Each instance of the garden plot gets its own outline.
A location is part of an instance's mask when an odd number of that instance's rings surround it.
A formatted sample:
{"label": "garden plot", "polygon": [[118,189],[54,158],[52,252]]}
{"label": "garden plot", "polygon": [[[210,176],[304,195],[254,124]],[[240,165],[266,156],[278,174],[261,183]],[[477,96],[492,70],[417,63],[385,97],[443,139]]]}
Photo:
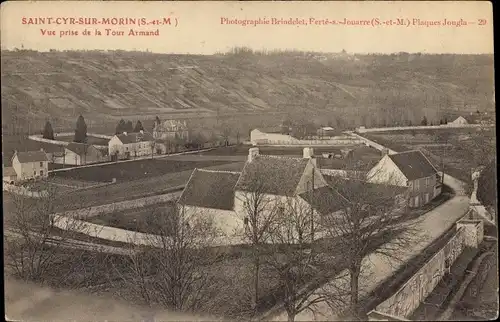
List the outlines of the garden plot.
{"label": "garden plot", "polygon": [[76,168],[67,171],[55,172],[53,176],[57,177],[74,179],[83,181],[100,182],[110,182],[115,178],[119,182],[136,180],[164,175],[169,173],[180,172],[197,168],[202,168],[229,163],[229,161],[195,161],[191,162],[160,159],[148,159],[104,165],[100,166]]}

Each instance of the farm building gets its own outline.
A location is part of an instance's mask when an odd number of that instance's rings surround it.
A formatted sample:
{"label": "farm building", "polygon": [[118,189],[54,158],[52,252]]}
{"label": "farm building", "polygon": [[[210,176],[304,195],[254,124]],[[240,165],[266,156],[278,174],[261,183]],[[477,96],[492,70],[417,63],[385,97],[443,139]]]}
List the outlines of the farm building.
{"label": "farm building", "polygon": [[270,205],[280,205],[272,211],[286,212],[288,207],[307,209],[308,214],[313,208],[313,218],[320,220],[321,216],[337,212],[341,209],[341,197],[329,187],[312,158],[313,152],[311,148],[305,148],[303,157],[299,158],[268,156],[260,155],[258,148],[251,148],[249,152],[248,159],[241,173],[235,172],[197,170],[194,171],[178,201],[178,206],[190,214],[210,215],[218,227],[228,236],[241,237],[249,220],[248,216],[251,211],[251,199],[259,197],[263,202],[260,206],[263,212],[270,211]]}
{"label": "farm building", "polygon": [[73,142],[64,147],[64,153],[62,156],[54,157],[54,163],[62,164],[77,165],[81,165],[90,164],[98,162],[106,161],[103,152],[92,145]]}
{"label": "farm building", "polygon": [[132,157],[137,157],[142,156],[151,155],[152,152],[154,139],[152,135],[147,132],[141,131],[136,133],[131,133],[123,132],[122,134],[114,135],[108,143],[108,151],[109,155],[113,160],[122,159],[129,159]]}
{"label": "farm building", "polygon": [[3,182],[9,183],[13,184],[16,180],[17,182],[17,175],[13,167],[4,167],[3,170]]}
{"label": "farm building", "polygon": [[49,160],[46,154],[43,149],[38,151],[20,152],[15,152],[12,158],[12,166],[15,171],[17,176],[17,180],[21,181],[34,178],[44,177],[48,177],[48,166]]}
{"label": "farm building", "polygon": [[336,135],[336,132],[334,128],[330,127],[321,127],[321,128],[317,130],[317,135],[320,137],[332,137]]}
{"label": "farm building", "polygon": [[469,123],[463,116],[459,116],[459,117],[454,120],[455,121],[449,122],[448,123],[448,124],[453,125],[464,125]]}
{"label": "farm building", "polygon": [[410,151],[386,155],[367,173],[368,181],[372,183],[382,183],[405,187],[409,188],[409,207],[419,207],[425,205],[440,194],[442,186],[440,180],[440,176],[437,170],[423,154],[421,151],[412,150]]}
{"label": "farm building", "polygon": [[185,141],[189,141],[189,132],[188,127],[186,121],[171,120],[167,120],[159,124],[156,121],[153,130],[153,137],[156,139],[180,139]]}
{"label": "farm building", "polygon": [[297,139],[289,135],[278,133],[264,132],[259,129],[255,129],[250,132],[250,140],[253,145],[266,144],[284,144],[291,143],[298,140]]}

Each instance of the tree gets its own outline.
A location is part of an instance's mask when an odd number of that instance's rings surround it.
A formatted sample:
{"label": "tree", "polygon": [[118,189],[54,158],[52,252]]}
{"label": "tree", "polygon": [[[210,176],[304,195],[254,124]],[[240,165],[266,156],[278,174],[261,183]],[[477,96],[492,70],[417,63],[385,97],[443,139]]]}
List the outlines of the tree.
{"label": "tree", "polygon": [[143,125],[142,124],[140,120],[138,120],[134,128],[133,132],[140,132],[141,130],[144,131]]}
{"label": "tree", "polygon": [[184,207],[174,207],[161,210],[157,208],[154,222],[149,223],[152,233],[142,241],[145,246],[138,246],[135,252],[129,256],[129,270],[123,274],[119,274],[121,282],[131,286],[133,292],[140,296],[149,305],[159,304],[165,307],[180,311],[192,311],[200,308],[211,296],[213,284],[212,277],[202,269],[220,260],[218,254],[212,246],[218,235],[218,231],[209,217],[199,213],[193,213],[186,211]]}
{"label": "tree", "polygon": [[154,157],[154,155],[156,144],[156,140],[153,139],[153,140],[149,142],[149,146],[151,150],[151,159],[155,158]]}
{"label": "tree", "polygon": [[448,147],[448,146],[450,139],[450,132],[447,131],[449,130],[444,129],[443,130],[439,130],[435,137],[436,143],[441,144],[442,144],[441,163],[441,173],[442,171],[441,181],[442,185],[444,182],[444,178],[445,162],[446,154]]}
{"label": "tree", "polygon": [[422,127],[423,126],[426,126],[428,123],[426,116],[424,116],[421,122]]}
{"label": "tree", "polygon": [[323,217],[322,227],[325,232],[325,238],[332,240],[328,244],[332,252],[337,256],[341,256],[347,268],[349,279],[347,290],[340,290],[339,295],[348,290],[349,313],[358,316],[359,279],[364,269],[363,260],[368,254],[379,254],[391,260],[402,261],[401,253],[416,241],[417,231],[414,224],[406,219],[405,212],[407,199],[405,195],[398,197],[399,193],[394,187],[381,185],[373,186],[367,182],[365,174],[354,175],[346,179],[338,178],[336,182],[332,182],[332,187],[339,193],[340,211]]}
{"label": "tree", "polygon": [[[5,263],[6,271],[23,280],[44,283],[64,284],[68,285],[70,276],[77,274],[82,274],[83,265],[93,258],[89,254],[75,245],[72,239],[76,231],[85,234],[86,229],[82,222],[68,217],[61,219],[55,216],[56,206],[63,198],[65,202],[77,204],[83,200],[68,200],[68,195],[61,195],[55,186],[42,181],[36,182],[40,189],[40,197],[35,199],[23,194],[10,194],[12,202],[8,207],[13,207],[5,211]],[[83,283],[87,285],[96,281],[90,280],[72,282],[78,284]],[[31,190],[33,186],[27,185],[27,191]],[[87,272],[86,277],[90,277]]]}
{"label": "tree", "polygon": [[81,143],[85,143],[87,140],[87,126],[84,119],[82,115],[80,115],[77,120],[76,125],[75,131],[74,142]]}
{"label": "tree", "polygon": [[124,119],[121,119],[117,125],[115,132],[115,134],[121,134],[126,131],[126,121],[125,123]]}
{"label": "tree", "polygon": [[133,132],[133,128],[134,129],[132,121],[128,120],[130,121],[127,121],[124,128],[125,130],[125,132]]}
{"label": "tree", "polygon": [[227,147],[229,140],[229,136],[231,135],[232,131],[231,127],[226,123],[225,122],[221,124],[220,129],[220,133],[224,141],[224,145],[226,145]]}
{"label": "tree", "polygon": [[268,241],[272,233],[271,228],[275,227],[273,224],[278,211],[276,201],[268,196],[265,192],[265,184],[257,175],[250,183],[249,181],[246,191],[237,193],[236,198],[243,206],[243,212],[245,216],[244,221],[244,230],[242,233],[244,241],[249,244],[252,250],[252,254],[254,273],[254,292],[252,300],[255,310],[259,303],[259,278],[261,263],[260,257],[263,245]]}
{"label": "tree", "polygon": [[264,256],[264,262],[268,268],[278,276],[279,284],[283,291],[283,303],[287,313],[288,321],[293,322],[296,316],[303,311],[308,310],[315,313],[316,305],[329,299],[328,295],[314,287],[309,287],[309,283],[317,286],[315,279],[320,277],[328,270],[326,258],[322,254],[312,249],[311,242],[314,238],[314,232],[310,220],[310,206],[298,198],[287,198],[272,222],[272,227],[269,240],[271,249]]}
{"label": "tree", "polygon": [[495,181],[496,175],[495,171],[496,169],[496,163],[492,160],[482,171],[478,179],[477,197],[480,202],[487,207],[494,207],[496,202],[496,191],[497,193],[496,179]]}
{"label": "tree", "polygon": [[45,125],[43,133],[43,138],[46,139],[54,140],[54,133],[50,122],[48,120],[45,124]]}

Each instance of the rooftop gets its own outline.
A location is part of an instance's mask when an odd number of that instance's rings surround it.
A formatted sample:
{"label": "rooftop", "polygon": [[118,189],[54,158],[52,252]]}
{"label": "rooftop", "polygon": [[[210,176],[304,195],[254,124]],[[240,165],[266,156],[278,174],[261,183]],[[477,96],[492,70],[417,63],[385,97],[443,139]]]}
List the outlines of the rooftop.
{"label": "rooftop", "polygon": [[45,152],[40,150],[38,151],[18,152],[14,154],[14,158],[17,154],[17,157],[20,163],[38,162],[49,161]]}
{"label": "rooftop", "polygon": [[128,144],[137,142],[152,141],[153,137],[150,133],[146,132],[141,133],[139,132],[133,132],[135,133],[130,133],[124,134],[124,133],[116,135],[123,144]]}
{"label": "rooftop", "polygon": [[421,151],[414,150],[410,151],[394,154],[390,154],[389,157],[397,166],[401,170],[408,180],[413,180],[421,178],[428,177],[434,175],[439,172],[436,169],[423,154]]}
{"label": "rooftop", "polygon": [[66,150],[67,149],[77,154],[78,155],[84,155],[88,153],[90,148],[93,148],[93,146],[88,144],[72,142],[66,146]]}
{"label": "rooftop", "polygon": [[290,196],[294,194],[310,159],[300,158],[276,157],[271,156],[257,155],[251,162],[247,162],[243,168],[241,176],[236,185],[236,190],[247,191],[259,191],[263,193],[277,195]]}
{"label": "rooftop", "polygon": [[214,171],[195,169],[191,176],[178,201],[179,204],[193,206],[216,209],[232,210],[234,205],[234,188],[240,176],[240,172]]}

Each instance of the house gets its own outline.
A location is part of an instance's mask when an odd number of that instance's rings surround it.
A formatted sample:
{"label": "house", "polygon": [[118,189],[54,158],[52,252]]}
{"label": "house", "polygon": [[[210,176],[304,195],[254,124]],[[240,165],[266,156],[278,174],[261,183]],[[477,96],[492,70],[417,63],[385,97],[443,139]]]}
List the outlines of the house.
{"label": "house", "polygon": [[454,120],[455,121],[449,122],[447,123],[450,125],[462,125],[469,124],[469,123],[463,116],[459,116],[459,117]]}
{"label": "house", "polygon": [[17,175],[13,167],[4,167],[3,170],[3,182],[5,182],[11,184],[12,184],[17,181]]}
{"label": "house", "polygon": [[[241,172],[212,171],[195,169],[178,201],[178,206],[184,209],[188,214],[198,214],[204,216],[211,216],[219,229],[227,236],[235,236],[239,239],[248,222],[249,208],[252,199],[257,196],[262,202],[262,211],[271,211],[269,205],[278,205],[277,209],[273,206],[273,211],[283,211],[294,203],[313,210],[313,218],[319,218],[322,214],[336,212],[341,203],[330,200],[326,204],[324,200],[335,199],[335,193],[329,186],[316,166],[312,148],[305,148],[302,158],[281,157],[260,155],[258,148],[250,148],[248,158]],[[321,199],[313,208],[305,198],[310,198],[308,191],[313,191],[311,198]]]}
{"label": "house", "polygon": [[48,177],[48,166],[49,160],[46,154],[42,148],[41,150],[37,151],[20,152],[16,151],[15,152],[12,158],[12,166],[16,173],[18,181],[22,181],[34,178],[44,177]]}
{"label": "house", "polygon": [[167,120],[161,123],[155,123],[153,130],[153,137],[156,139],[164,139],[169,140],[178,139],[186,141],[190,140],[189,139],[189,132],[188,127],[186,121],[172,120]]}
{"label": "house", "polygon": [[320,137],[332,137],[336,135],[336,132],[334,128],[328,126],[326,127],[321,127],[321,128],[317,130],[317,135]]}
{"label": "house", "polygon": [[105,157],[102,151],[98,149],[93,145],[81,143],[72,142],[64,147],[64,155],[60,156],[54,158],[54,163],[76,165],[81,165],[90,164],[98,162],[105,161]]}
{"label": "house", "polygon": [[438,171],[424,155],[421,151],[414,150],[393,154],[386,154],[367,174],[367,181],[371,183],[389,184],[408,188],[408,198],[410,207],[419,207],[425,205],[439,195],[442,187]]}
{"label": "house", "polygon": [[108,143],[108,153],[112,160],[123,159],[130,159],[131,157],[135,157],[151,155],[154,151],[154,138],[150,133],[142,131],[135,133],[131,133],[123,132],[122,134],[114,135]]}

